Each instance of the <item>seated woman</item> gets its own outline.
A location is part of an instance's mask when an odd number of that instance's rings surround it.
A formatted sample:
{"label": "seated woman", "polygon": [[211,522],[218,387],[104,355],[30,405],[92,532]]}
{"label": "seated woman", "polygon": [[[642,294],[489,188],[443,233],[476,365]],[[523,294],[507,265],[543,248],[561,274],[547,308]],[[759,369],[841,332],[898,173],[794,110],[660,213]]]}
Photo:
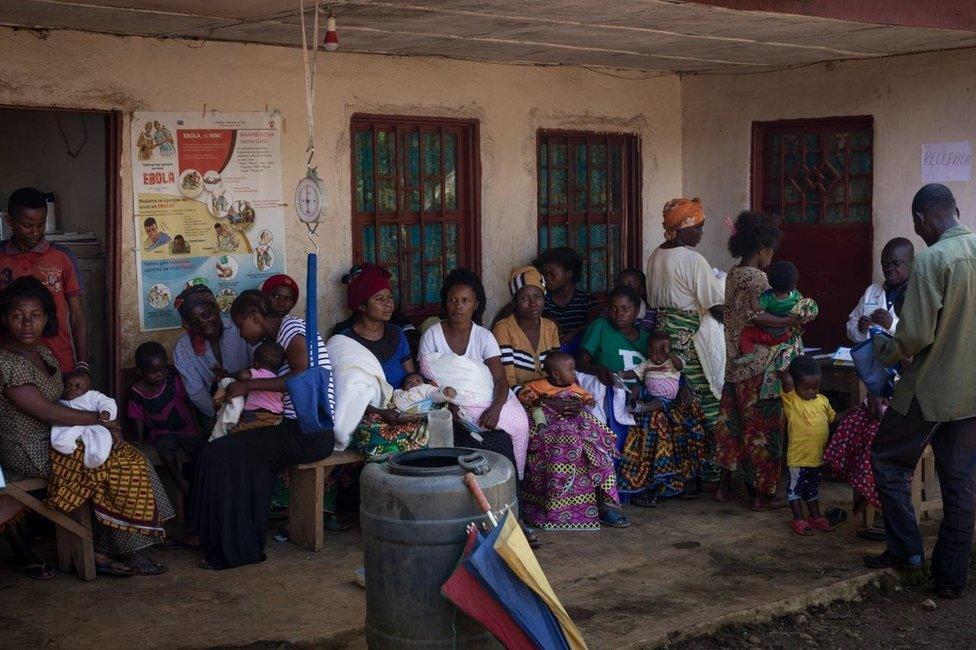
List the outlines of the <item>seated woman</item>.
{"label": "seated woman", "polygon": [[578,288],[578,284],[580,280],[584,261],[575,250],[567,247],[560,247],[546,250],[534,261],[534,266],[542,272],[546,280],[547,290],[545,306],[543,315],[555,322],[559,329],[561,346],[564,351],[575,354],[579,346],[580,337],[590,322],[599,315],[599,305],[592,295]]}
{"label": "seated woman", "polygon": [[[635,415],[636,424],[628,428],[624,437],[617,440],[621,450],[621,460],[618,470],[618,490],[623,494],[635,495],[630,502],[641,507],[653,506],[659,496],[696,495],[701,464],[705,453],[706,420],[700,405],[685,386],[678,399],[666,406],[659,400],[655,400]],[[598,319],[586,330],[578,357],[580,371],[596,375],[604,385],[611,386],[614,382],[614,374],[632,370],[647,360],[649,334],[634,327],[640,296],[629,287],[617,287],[608,295],[609,319]]]}
{"label": "seated woman", "polygon": [[[601,422],[585,410],[581,400],[561,390],[552,395],[542,395],[532,389],[522,390],[525,384],[545,379],[547,375],[543,366],[550,355],[560,354],[557,327],[551,320],[541,317],[545,294],[545,282],[538,270],[531,266],[513,270],[509,280],[509,287],[513,297],[513,314],[495,324],[494,334],[502,352],[502,362],[509,385],[529,408],[540,405],[546,415],[547,423],[535,423],[530,431],[523,495],[523,514],[527,523],[545,529],[584,530],[599,529],[601,522],[613,527],[623,527],[629,524],[619,506],[613,461],[615,450],[613,433]],[[575,374],[566,370],[564,380],[575,382]]]}
{"label": "seated woman", "polygon": [[186,331],[177,341],[173,350],[173,362],[179,374],[186,392],[201,417],[201,431],[211,431],[215,412],[212,399],[215,383],[227,376],[232,376],[249,366],[250,361],[248,345],[242,338],[230,319],[221,315],[213,293],[207,285],[192,285],[183,291],[174,302]]}
{"label": "seated woman", "polygon": [[[453,357],[462,357],[477,364],[487,365],[493,384],[492,393],[489,399],[476,404],[470,403],[465,406],[466,415],[481,428],[492,434],[484,437],[484,447],[502,454],[512,459],[520,480],[524,472],[529,427],[526,413],[510,390],[502,364],[500,348],[492,333],[478,324],[483,314],[486,299],[484,288],[479,277],[471,271],[459,267],[445,278],[441,293],[445,319],[431,326],[422,336],[419,354],[422,375],[440,385],[461,388],[449,373],[451,369],[449,361]],[[480,446],[470,440],[455,440],[462,446]],[[435,364],[430,362],[434,355],[439,355],[442,361]]]}
{"label": "seated woman", "polygon": [[[357,362],[364,353],[375,357],[377,379],[382,379],[394,390],[402,388],[405,376],[417,372],[403,329],[390,322],[395,308],[389,272],[377,266],[365,265],[355,268],[347,285],[347,306],[353,313],[350,324],[337,333],[346,341],[338,341],[334,336],[328,343],[336,373],[341,374],[348,363],[362,369],[363,364]],[[377,404],[362,401],[354,413],[344,413],[339,419],[358,422],[349,442],[350,446],[372,456],[404,452],[426,447],[426,429],[423,418],[405,418],[395,409],[390,407],[388,396]],[[344,387],[339,385],[339,405],[344,404],[342,393]],[[337,429],[337,439],[343,438],[345,434]]]}
{"label": "seated woman", "polygon": [[[48,506],[68,514],[90,500],[94,511],[93,536],[98,574],[119,576],[156,575],[167,570],[139,552],[165,539],[162,522],[173,517],[173,510],[155,470],[134,448],[122,441],[119,424],[98,412],[78,410],[59,404],[64,388],[60,368],[50,350],[41,344],[41,336],[56,336],[58,325],[54,301],[48,289],[34,277],[22,277],[9,284],[0,295],[0,406],[0,465],[8,482],[32,478],[48,479]],[[50,444],[51,426],[86,426],[100,424],[111,431],[115,442],[107,459],[99,467],[87,468],[84,463],[84,448],[81,444],[71,456],[52,451]],[[20,541],[13,527],[6,533],[27,565],[23,568],[30,577],[43,579],[53,576],[53,570],[39,562]]]}
{"label": "seated woman", "polygon": [[[230,315],[242,338],[251,345],[274,340],[285,350],[286,360],[274,378],[237,381],[226,387],[225,400],[246,395],[252,391],[270,391],[284,393],[282,424],[227,435],[206,445],[198,456],[194,488],[191,530],[197,534],[204,556],[201,569],[226,569],[263,561],[268,519],[275,479],[283,470],[291,465],[316,462],[329,456],[334,448],[333,431],[323,431],[313,434],[302,433],[298,426],[296,412],[285,385],[286,379],[299,376],[310,367],[305,338],[305,321],[299,318],[278,316],[275,312],[268,297],[257,290],[248,290],[241,293],[231,305]],[[319,336],[315,346],[317,365],[332,370],[324,342]],[[328,398],[334,411],[334,387],[330,381]]]}
{"label": "seated woman", "polygon": [[911,241],[905,238],[898,237],[887,242],[881,253],[881,266],[885,281],[881,283],[874,283],[868,287],[858,304],[851,313],[847,325],[847,335],[854,344],[868,339],[869,330],[874,324],[890,332],[894,331],[898,321],[894,306],[899,297],[903,298],[914,256],[914,247]]}
{"label": "seated woman", "polygon": [[261,285],[260,291],[269,297],[273,312],[277,315],[283,317],[289,316],[297,303],[300,293],[297,283],[288,274],[279,274],[268,277]]}

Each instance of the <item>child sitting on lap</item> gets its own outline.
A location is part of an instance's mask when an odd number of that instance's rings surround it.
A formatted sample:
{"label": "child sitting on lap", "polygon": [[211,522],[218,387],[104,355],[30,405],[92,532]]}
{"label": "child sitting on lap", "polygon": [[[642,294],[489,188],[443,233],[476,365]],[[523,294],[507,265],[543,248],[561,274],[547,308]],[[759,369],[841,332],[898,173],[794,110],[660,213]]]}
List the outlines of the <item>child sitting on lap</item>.
{"label": "child sitting on lap", "polygon": [[552,351],[546,356],[543,367],[547,377],[526,383],[518,395],[519,400],[532,409],[532,416],[537,425],[547,425],[547,419],[542,408],[544,398],[571,398],[578,399],[586,406],[592,407],[596,405],[594,397],[577,383],[575,371],[575,360],[570,354],[560,351]]}
{"label": "child sitting on lap", "polygon": [[[821,516],[819,509],[819,492],[824,451],[828,440],[830,427],[836,419],[836,414],[826,397],[819,393],[821,374],[818,362],[812,356],[802,355],[793,360],[783,378],[783,389],[782,400],[788,427],[789,444],[787,454],[787,463],[790,475],[788,498],[793,518],[790,525],[793,531],[800,535],[808,536],[813,534],[813,528],[830,532],[831,526],[827,519]],[[805,501],[809,515],[806,520],[803,516],[803,505]]]}
{"label": "child sitting on lap", "polygon": [[[112,449],[114,440],[110,431],[102,425],[91,425],[87,426],[51,426],[51,445],[57,451],[66,455],[72,455],[75,451],[79,440],[84,444],[83,464],[90,469],[99,467],[108,457]],[[100,420],[111,421],[117,417],[117,406],[115,400],[97,391],[91,390],[91,377],[86,372],[75,371],[64,374],[65,389],[60,403],[70,408],[86,411],[98,411]]]}
{"label": "child sitting on lap", "polygon": [[643,403],[656,399],[667,409],[677,397],[680,386],[681,371],[683,370],[683,361],[671,351],[671,340],[668,334],[660,332],[649,335],[647,354],[648,360],[621,374],[622,378],[626,380],[638,379],[643,383],[632,386],[632,411],[639,411]]}
{"label": "child sitting on lap", "polygon": [[[754,313],[765,312],[778,317],[786,317],[792,315],[799,315],[795,310],[803,297],[796,288],[798,275],[795,265],[787,261],[776,261],[768,267],[767,274],[771,288],[765,291],[760,295],[751,297],[752,303],[751,307]],[[740,350],[743,355],[753,353],[755,345],[778,345],[788,340],[791,333],[789,327],[767,327],[752,325],[743,329],[740,335]]]}
{"label": "child sitting on lap", "polygon": [[146,342],[139,346],[135,353],[135,362],[140,378],[133,386],[129,395],[128,414],[139,438],[144,439],[147,435],[167,470],[183,493],[189,493],[189,483],[180,471],[176,452],[182,448],[192,459],[206,441],[199,431],[188,404],[188,397],[179,377],[171,373],[167,353],[159,342]]}
{"label": "child sitting on lap", "polygon": [[403,388],[394,390],[392,397],[392,405],[399,413],[411,415],[424,415],[436,405],[447,403],[457,397],[457,391],[451,387],[439,388],[430,384],[425,383],[423,377],[418,373],[414,372],[407,375],[403,381]]}
{"label": "child sitting on lap", "polygon": [[229,402],[225,402],[225,391],[227,386],[235,380],[242,381],[253,379],[268,379],[275,378],[285,360],[285,352],[282,346],[275,342],[264,342],[254,350],[251,367],[240,371],[235,378],[226,378],[221,381],[213,397],[215,404],[221,404],[210,440],[214,440],[229,433],[236,433],[280,424],[283,416],[283,393],[274,391],[260,390],[252,390],[244,397],[239,397]]}

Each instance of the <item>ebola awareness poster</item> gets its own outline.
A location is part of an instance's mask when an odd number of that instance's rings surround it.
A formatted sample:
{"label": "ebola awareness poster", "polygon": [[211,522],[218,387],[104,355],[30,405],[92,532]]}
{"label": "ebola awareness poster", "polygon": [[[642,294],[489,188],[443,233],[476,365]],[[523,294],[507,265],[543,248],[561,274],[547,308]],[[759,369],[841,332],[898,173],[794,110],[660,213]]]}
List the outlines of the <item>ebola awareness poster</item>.
{"label": "ebola awareness poster", "polygon": [[214,292],[219,307],[225,312],[241,291],[258,287],[268,276],[285,272],[284,229],[281,158],[281,119],[277,113],[213,113],[206,115],[183,113],[136,112],[133,117],[131,147],[135,209],[136,269],[140,303],[140,324],[142,331],[178,328],[182,323],[172,303],[186,286],[204,283]]}

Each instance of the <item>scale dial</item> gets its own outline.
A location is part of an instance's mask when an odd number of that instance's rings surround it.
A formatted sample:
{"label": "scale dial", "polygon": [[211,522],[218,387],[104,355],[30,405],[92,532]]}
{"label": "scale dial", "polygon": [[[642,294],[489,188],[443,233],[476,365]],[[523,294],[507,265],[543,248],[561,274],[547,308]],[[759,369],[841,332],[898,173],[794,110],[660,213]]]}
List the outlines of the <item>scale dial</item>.
{"label": "scale dial", "polygon": [[318,223],[325,215],[328,199],[325,185],[315,172],[310,169],[307,176],[297,183],[295,194],[295,204],[297,215],[303,223]]}

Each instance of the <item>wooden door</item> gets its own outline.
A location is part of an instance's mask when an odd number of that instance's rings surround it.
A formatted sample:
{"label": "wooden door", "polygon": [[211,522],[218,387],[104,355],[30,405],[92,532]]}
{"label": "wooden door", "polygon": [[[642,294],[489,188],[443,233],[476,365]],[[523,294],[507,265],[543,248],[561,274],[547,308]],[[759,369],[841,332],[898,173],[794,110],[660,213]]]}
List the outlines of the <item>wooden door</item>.
{"label": "wooden door", "polygon": [[872,279],[873,231],[872,221],[873,121],[869,116],[753,123],[752,202],[753,209],[781,216],[784,238],[776,259],[792,261],[798,267],[800,292],[818,302],[821,314],[806,330],[804,341],[807,346],[833,348],[846,342],[845,324],[849,314]]}

